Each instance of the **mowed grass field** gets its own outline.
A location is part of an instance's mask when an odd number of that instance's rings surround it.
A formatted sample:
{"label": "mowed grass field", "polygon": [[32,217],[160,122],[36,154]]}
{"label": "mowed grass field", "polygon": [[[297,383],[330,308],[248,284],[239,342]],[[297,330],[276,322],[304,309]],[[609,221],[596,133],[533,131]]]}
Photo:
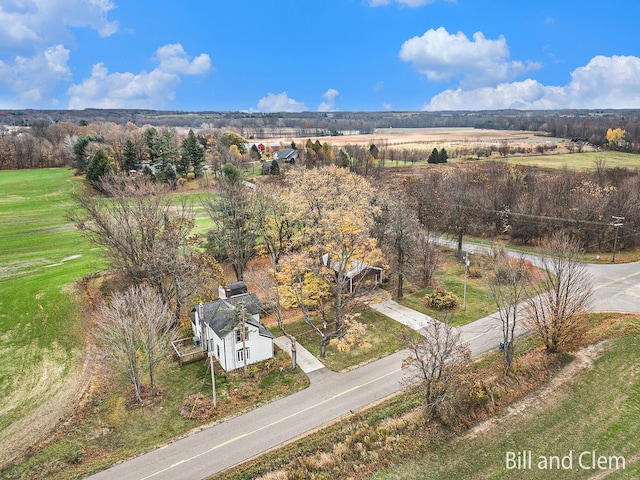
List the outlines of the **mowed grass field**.
{"label": "mowed grass field", "polygon": [[596,170],[596,161],[604,161],[604,168],[625,168],[633,170],[640,167],[640,155],[615,151],[601,151],[597,152],[568,153],[528,156],[518,156],[508,157],[504,160],[509,163],[549,169],[585,170],[590,171]]}
{"label": "mowed grass field", "polygon": [[64,217],[73,204],[71,193],[75,188],[82,188],[82,180],[73,177],[72,171],[64,169],[41,169],[37,170],[0,171],[0,432],[17,419],[21,418],[56,394],[81,358],[84,331],[79,299],[72,285],[86,274],[100,270],[103,266],[99,249],[89,243]]}

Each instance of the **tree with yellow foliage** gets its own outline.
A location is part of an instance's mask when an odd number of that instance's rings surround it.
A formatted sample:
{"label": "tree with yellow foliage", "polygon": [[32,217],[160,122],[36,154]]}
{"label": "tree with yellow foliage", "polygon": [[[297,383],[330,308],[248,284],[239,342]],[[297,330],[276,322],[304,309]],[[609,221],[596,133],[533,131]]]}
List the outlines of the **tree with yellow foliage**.
{"label": "tree with yellow foliage", "polygon": [[623,141],[626,132],[624,129],[620,128],[613,129],[609,128],[606,134],[606,138],[609,145],[613,148],[619,148]]}
{"label": "tree with yellow foliage", "polygon": [[[279,278],[285,297],[294,301],[302,309],[305,319],[321,338],[321,357],[325,355],[326,347],[332,339],[342,338],[345,333],[345,320],[348,310],[363,291],[374,284],[373,279],[366,275],[368,268],[382,263],[382,255],[370,233],[376,208],[373,203],[374,191],[370,184],[363,178],[346,170],[333,166],[313,170],[292,169],[287,174],[287,184],[290,195],[290,206],[292,218],[300,227],[297,252],[282,259]],[[325,313],[324,306],[329,310],[329,316],[321,315],[322,328],[317,326],[310,312],[313,308]]]}

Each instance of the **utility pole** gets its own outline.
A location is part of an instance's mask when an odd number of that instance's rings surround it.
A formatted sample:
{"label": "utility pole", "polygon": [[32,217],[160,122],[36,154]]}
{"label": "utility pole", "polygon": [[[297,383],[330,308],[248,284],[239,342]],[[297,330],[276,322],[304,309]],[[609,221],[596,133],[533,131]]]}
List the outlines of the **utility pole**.
{"label": "utility pole", "polygon": [[209,356],[211,371],[212,386],[213,402],[214,409],[217,408],[216,387],[215,380],[214,367],[213,352],[209,352]]}
{"label": "utility pole", "polygon": [[467,287],[467,281],[469,266],[470,265],[469,258],[469,253],[465,251],[465,263],[464,278],[463,299],[463,310],[466,311],[466,307]]}
{"label": "utility pole", "polygon": [[617,251],[618,241],[618,237],[619,229],[622,225],[623,227],[623,222],[625,219],[625,217],[617,216],[612,216],[614,223],[611,225],[616,228],[615,232],[615,236],[613,252],[612,258],[611,262],[614,263],[615,261],[615,256]]}
{"label": "utility pole", "polygon": [[214,366],[214,359],[213,361],[214,354],[213,350],[209,351],[209,343],[206,337],[206,326],[204,322],[203,314],[202,310],[203,304],[201,301],[198,307],[198,320],[201,326],[202,345],[207,353],[211,369],[212,388],[212,392],[213,402],[214,409],[217,408],[216,387],[215,381]]}

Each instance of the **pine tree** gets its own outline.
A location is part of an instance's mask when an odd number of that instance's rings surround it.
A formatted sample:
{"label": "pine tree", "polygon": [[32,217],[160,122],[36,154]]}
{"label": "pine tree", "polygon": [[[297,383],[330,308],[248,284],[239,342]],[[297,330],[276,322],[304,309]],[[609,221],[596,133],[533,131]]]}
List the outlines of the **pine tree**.
{"label": "pine tree", "polygon": [[429,156],[427,160],[429,164],[435,164],[439,163],[440,155],[437,148],[434,148]]}
{"label": "pine tree", "polygon": [[122,168],[127,175],[128,175],[131,170],[137,170],[139,161],[138,155],[135,143],[129,138],[125,143],[123,153],[123,161]]}
{"label": "pine tree", "polygon": [[95,154],[91,157],[88,163],[86,171],[86,176],[87,180],[95,186],[98,181],[111,170],[109,159],[103,150],[97,150]]}
{"label": "pine tree", "polygon": [[447,163],[448,157],[448,155],[445,148],[443,147],[440,151],[438,157],[438,163]]}
{"label": "pine tree", "polygon": [[189,130],[188,134],[182,143],[181,154],[180,159],[177,163],[178,173],[185,176],[188,171],[191,166],[196,177],[201,175],[205,157],[205,153],[204,149],[198,140],[193,130]]}

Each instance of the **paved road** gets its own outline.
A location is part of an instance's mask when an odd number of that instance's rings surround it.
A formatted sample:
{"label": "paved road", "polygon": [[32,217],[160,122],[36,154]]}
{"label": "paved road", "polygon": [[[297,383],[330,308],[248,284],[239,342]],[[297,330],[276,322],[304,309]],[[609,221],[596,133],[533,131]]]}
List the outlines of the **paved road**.
{"label": "paved road", "polygon": [[[333,373],[322,367],[308,374],[312,384],[305,390],[160,448],[91,477],[96,480],[163,479],[202,479],[240,463],[322,426],[350,415],[354,412],[403,388],[401,364],[407,353],[399,352],[390,356],[346,373]],[[589,265],[593,275],[595,291],[594,306],[596,311],[640,313],[640,263],[608,265]],[[474,355],[497,347],[501,337],[500,323],[492,315],[461,328],[463,340],[468,341]],[[406,319],[412,314],[403,309],[401,314],[407,323],[418,329],[425,316]],[[393,310],[392,304],[386,305]]]}
{"label": "paved road", "polygon": [[249,459],[271,448],[293,439],[320,426],[350,415],[354,412],[399,390],[402,373],[400,366],[405,354],[401,352],[341,375],[325,368],[308,374],[312,382],[309,388],[240,416],[234,418],[102,472],[90,478],[122,480],[137,479],[201,479]]}

